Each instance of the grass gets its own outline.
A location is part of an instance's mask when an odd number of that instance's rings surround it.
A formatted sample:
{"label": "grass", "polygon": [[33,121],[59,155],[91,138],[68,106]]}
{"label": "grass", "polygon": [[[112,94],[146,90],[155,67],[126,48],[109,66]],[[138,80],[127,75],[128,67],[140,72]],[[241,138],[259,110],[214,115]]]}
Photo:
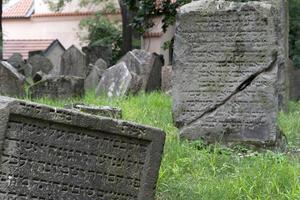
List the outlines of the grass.
{"label": "grass", "polygon": [[[167,139],[157,187],[157,200],[223,200],[242,199],[273,200],[279,199],[294,200],[300,200],[300,156],[293,154],[276,153],[268,151],[261,153],[248,151],[242,148],[232,149],[222,148],[218,145],[207,147],[203,147],[200,142],[195,142],[191,143],[179,140],[178,135],[178,131],[173,125],[171,111],[171,100],[169,96],[160,93],[142,94],[135,96],[131,96],[125,99],[118,99],[110,101],[103,98],[96,98],[92,93],[88,93],[83,100],[52,101],[48,99],[41,99],[36,101],[49,105],[61,107],[66,104],[80,101],[88,104],[117,106],[123,109],[123,113],[124,119],[161,128],[167,133]],[[290,111],[287,113],[279,113],[279,123],[280,127],[287,136],[290,142],[290,147],[295,148],[300,146],[300,103],[290,103]]]}

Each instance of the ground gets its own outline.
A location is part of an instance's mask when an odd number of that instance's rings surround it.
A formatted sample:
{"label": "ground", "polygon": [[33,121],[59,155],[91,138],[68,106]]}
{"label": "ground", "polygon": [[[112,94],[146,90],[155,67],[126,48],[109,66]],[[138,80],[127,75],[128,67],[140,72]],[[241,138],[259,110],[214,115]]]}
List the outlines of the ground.
{"label": "ground", "polygon": [[258,152],[247,150],[242,147],[237,147],[233,149],[227,149],[218,145],[210,146],[204,146],[199,142],[189,142],[179,140],[178,131],[173,125],[171,111],[171,98],[167,95],[160,93],[142,94],[122,99],[110,101],[103,98],[96,98],[91,91],[85,96],[84,100],[79,100],[53,101],[46,99],[35,100],[38,102],[60,107],[73,102],[83,102],[88,104],[117,106],[123,109],[123,115],[124,119],[160,128],[164,130],[167,134],[167,138],[157,188],[157,200],[227,200],[240,199],[274,200],[279,199],[296,200],[300,200],[300,152],[296,149],[300,149],[300,103],[290,102],[289,111],[285,113],[280,113],[278,117],[280,128],[287,136],[289,143],[289,151],[284,153],[276,153],[270,151]]}

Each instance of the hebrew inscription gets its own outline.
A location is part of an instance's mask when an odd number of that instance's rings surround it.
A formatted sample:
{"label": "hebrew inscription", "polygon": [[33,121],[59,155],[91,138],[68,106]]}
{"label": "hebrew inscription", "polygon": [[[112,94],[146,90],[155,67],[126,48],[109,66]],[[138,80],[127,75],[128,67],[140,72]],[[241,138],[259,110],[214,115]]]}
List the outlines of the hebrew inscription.
{"label": "hebrew inscription", "polygon": [[[27,116],[30,111],[30,107],[34,109],[35,116],[45,111],[44,106],[30,106],[30,104],[22,103],[18,110],[24,114],[16,113],[10,113],[3,138],[1,157],[0,180],[0,200],[5,199],[68,200],[112,199],[121,200],[141,199],[146,198],[153,199],[155,184],[150,190],[153,194],[141,194],[141,191],[148,191],[144,186],[148,184],[146,178],[149,165],[149,155],[151,155],[151,141],[147,139],[136,138],[134,132],[132,137],[127,137],[123,135],[113,134],[103,130],[92,130],[87,128],[50,121],[33,118]],[[57,114],[59,121],[67,121],[71,122],[76,117],[65,111],[56,111],[53,112]],[[124,128],[119,130],[131,132],[131,128],[125,125]],[[143,134],[147,136],[148,128],[136,128],[136,129],[144,130]],[[151,172],[155,172],[154,178],[157,175],[158,169]],[[67,115],[63,118],[59,118],[63,115]],[[135,127],[132,123],[131,127]]]}
{"label": "hebrew inscription", "polygon": [[277,135],[276,124],[276,116],[278,109],[277,81],[278,77],[278,59],[277,28],[275,22],[276,8],[269,2],[255,2],[241,3],[210,1],[195,1],[181,8],[179,16],[179,22],[177,26],[175,40],[174,92],[173,97],[174,103],[173,112],[176,125],[181,129],[181,136],[191,139],[202,139],[215,141],[217,139],[232,141],[270,142],[275,140]]}

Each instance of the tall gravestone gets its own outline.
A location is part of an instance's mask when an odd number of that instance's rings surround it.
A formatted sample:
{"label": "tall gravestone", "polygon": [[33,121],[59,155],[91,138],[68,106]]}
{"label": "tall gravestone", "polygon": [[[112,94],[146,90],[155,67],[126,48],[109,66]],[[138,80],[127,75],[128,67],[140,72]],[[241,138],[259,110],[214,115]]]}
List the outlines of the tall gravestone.
{"label": "tall gravestone", "polygon": [[287,19],[285,11],[287,1],[281,0],[239,3],[235,2],[211,0],[199,0],[183,6],[179,11],[175,37],[174,57],[173,114],[176,125],[180,128],[181,136],[188,139],[202,139],[208,142],[214,142],[219,141],[227,143],[248,143],[265,146],[275,146],[281,137],[277,125],[277,114],[286,102],[286,90],[287,40]]}
{"label": "tall gravestone", "polygon": [[61,58],[60,75],[72,76],[76,76],[85,78],[88,72],[88,67],[86,63],[86,56],[78,49],[73,45],[74,46],[72,46],[64,52]]}
{"label": "tall gravestone", "polygon": [[155,189],[165,138],[165,134],[160,130],[110,118],[104,118],[41,105],[29,102],[0,97],[0,134],[1,140],[0,193],[0,199],[42,199],[65,200],[110,200],[114,199],[123,200],[154,200]]}

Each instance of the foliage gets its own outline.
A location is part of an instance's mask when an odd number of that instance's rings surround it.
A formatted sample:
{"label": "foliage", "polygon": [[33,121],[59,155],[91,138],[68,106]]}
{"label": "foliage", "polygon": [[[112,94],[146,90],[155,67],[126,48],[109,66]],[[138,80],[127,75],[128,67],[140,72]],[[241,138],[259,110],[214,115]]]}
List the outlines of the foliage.
{"label": "foliage", "polygon": [[[90,91],[82,101],[88,104],[116,106],[122,108],[124,119],[129,120],[163,129],[167,134],[167,138],[165,146],[164,155],[160,171],[156,200],[218,200],[223,199],[227,200],[254,199],[278,200],[285,199],[299,199],[300,195],[300,157],[287,154],[268,152],[259,153],[240,148],[234,149],[228,149],[217,146],[205,147],[199,142],[190,142],[178,140],[178,130],[173,126],[171,110],[171,97],[161,93],[141,94],[121,99],[115,99],[111,101],[101,97],[97,97]],[[280,127],[291,140],[297,138],[300,142],[300,103],[290,103],[290,113],[281,113],[279,117]],[[54,101],[47,99],[40,99],[39,102],[61,107],[72,102],[81,101],[78,99],[74,99],[63,101]]]}
{"label": "foliage", "polygon": [[291,58],[294,62],[297,67],[300,67],[300,11],[300,1],[298,0],[289,0],[289,4],[290,22],[290,33],[289,37],[290,49],[290,56]]}
{"label": "foliage", "polygon": [[191,2],[191,0],[176,0],[178,1],[170,0],[162,0],[158,1],[154,0],[124,0],[127,4],[131,10],[135,12],[135,15],[133,20],[132,25],[135,29],[141,33],[145,32],[147,29],[153,26],[153,22],[152,21],[153,17],[162,16],[164,16],[162,23],[163,23],[163,31],[167,30],[168,26],[174,24],[176,19],[177,9],[181,6],[187,3]]}
{"label": "foliage", "polygon": [[106,17],[99,13],[95,14],[97,15],[87,18],[83,19],[80,23],[80,27],[81,29],[85,29],[88,31],[88,35],[86,38],[82,37],[83,40],[88,41],[90,45],[97,45],[95,44],[107,46],[112,46],[113,54],[113,63],[117,61],[121,56],[122,36],[120,28],[115,24],[109,21]]}

